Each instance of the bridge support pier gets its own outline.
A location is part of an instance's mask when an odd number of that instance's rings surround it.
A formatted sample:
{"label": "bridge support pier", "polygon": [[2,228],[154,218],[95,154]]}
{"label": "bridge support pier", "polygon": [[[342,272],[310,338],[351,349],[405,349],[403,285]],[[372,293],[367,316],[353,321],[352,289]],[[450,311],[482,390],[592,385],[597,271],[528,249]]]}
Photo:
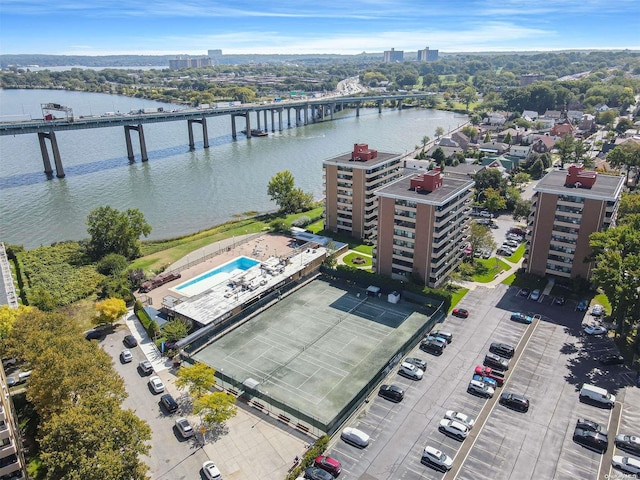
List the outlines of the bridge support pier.
{"label": "bridge support pier", "polygon": [[47,133],[39,132],[38,136],[44,167],[44,171],[47,176],[52,176],[53,172],[48,151],[45,140],[47,139],[50,141],[56,169],[56,174],[57,178],[64,178],[65,176],[58,146],[54,131],[52,131]]}
{"label": "bridge support pier", "polygon": [[278,127],[280,132],[284,131],[283,130],[283,109],[281,108],[279,109],[278,110]]}
{"label": "bridge support pier", "polygon": [[288,128],[291,128],[291,108],[287,108],[287,122]]}
{"label": "bridge support pier", "polygon": [[381,114],[382,112],[382,101],[380,100],[377,101],[378,113]]}
{"label": "bridge support pier", "polygon": [[356,106],[356,117],[359,117],[360,107],[360,103],[357,103]]}
{"label": "bridge support pier", "polygon": [[275,110],[273,109],[270,110],[271,116],[271,129],[272,133],[275,133]]}
{"label": "bridge support pier", "polygon": [[141,155],[141,161],[144,162],[148,161],[148,158],[142,123],[137,125],[124,125],[125,134],[125,138],[127,151],[127,155],[130,162],[134,162],[135,158],[130,134],[131,130],[137,131],[138,133]]}
{"label": "bridge support pier", "polygon": [[304,124],[305,126],[308,125],[309,121],[309,106],[307,103],[304,108]]}
{"label": "bridge support pier", "polygon": [[334,120],[334,112],[336,109],[336,103],[333,103],[331,106],[330,115],[330,119],[333,120]]}
{"label": "bridge support pier", "polygon": [[[268,111],[266,110],[263,111],[264,123],[264,131],[267,132],[268,130]],[[273,126],[273,121],[272,124]]]}
{"label": "bridge support pier", "polygon": [[204,149],[209,148],[208,135],[207,126],[205,116],[201,119],[190,119],[187,121],[188,125],[188,129],[189,143],[190,150],[195,150],[195,146],[193,130],[193,123],[197,123],[202,125],[203,135],[203,139]]}

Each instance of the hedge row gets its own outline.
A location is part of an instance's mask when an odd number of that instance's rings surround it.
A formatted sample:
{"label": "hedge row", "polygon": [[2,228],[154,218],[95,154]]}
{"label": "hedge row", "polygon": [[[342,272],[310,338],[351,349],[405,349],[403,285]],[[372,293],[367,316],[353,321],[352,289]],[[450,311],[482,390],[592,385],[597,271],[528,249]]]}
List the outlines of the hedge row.
{"label": "hedge row", "polygon": [[327,435],[321,437],[307,450],[298,466],[290,471],[285,480],[295,480],[304,475],[305,470],[313,465],[316,457],[323,454],[327,446],[330,439]]}
{"label": "hedge row", "polygon": [[158,325],[149,315],[144,308],[140,301],[136,301],[134,305],[134,312],[141,323],[145,329],[150,338],[154,338],[160,333],[160,329]]}

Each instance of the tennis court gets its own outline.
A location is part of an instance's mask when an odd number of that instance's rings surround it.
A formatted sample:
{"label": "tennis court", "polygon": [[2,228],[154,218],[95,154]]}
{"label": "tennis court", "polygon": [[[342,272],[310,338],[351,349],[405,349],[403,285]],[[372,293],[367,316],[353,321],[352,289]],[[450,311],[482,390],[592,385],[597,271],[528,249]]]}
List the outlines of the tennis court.
{"label": "tennis court", "polygon": [[252,378],[260,383],[257,389],[266,396],[285,403],[294,409],[328,424],[357,394],[398,352],[412,335],[428,321],[427,315],[414,311],[417,305],[401,301],[396,304],[386,302],[386,294],[379,298],[367,296],[364,288],[326,280],[315,280],[306,286],[283,299],[267,310],[193,355],[194,359],[208,364],[240,383]]}

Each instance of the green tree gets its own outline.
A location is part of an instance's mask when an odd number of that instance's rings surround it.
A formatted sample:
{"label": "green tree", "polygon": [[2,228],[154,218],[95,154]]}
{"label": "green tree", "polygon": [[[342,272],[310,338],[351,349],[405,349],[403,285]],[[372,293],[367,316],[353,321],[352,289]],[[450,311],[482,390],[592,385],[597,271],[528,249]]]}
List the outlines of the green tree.
{"label": "green tree", "polygon": [[180,368],[177,373],[177,378],[175,382],[176,387],[180,390],[188,389],[192,397],[196,399],[212,389],[215,384],[215,370],[211,367],[201,362],[197,362],[190,366]]}
{"label": "green tree", "polygon": [[117,276],[126,270],[129,264],[128,260],[122,255],[116,253],[112,253],[105,256],[100,260],[96,266],[96,270],[100,273],[104,275],[111,276]]}
{"label": "green tree", "polygon": [[445,132],[443,127],[439,126],[438,126],[435,131],[435,134],[437,138],[439,138],[444,135]]}
{"label": "green tree", "polygon": [[237,408],[235,404],[236,397],[226,392],[212,392],[200,396],[195,399],[193,403],[194,413],[200,415],[204,423],[210,426],[216,424],[221,424],[233,417],[237,414]]}
{"label": "green tree", "polygon": [[562,168],[564,168],[565,163],[569,163],[574,154],[575,150],[575,144],[573,136],[570,134],[565,134],[556,142],[555,146],[557,149],[561,160]]}
{"label": "green tree", "polygon": [[97,315],[93,322],[96,324],[113,324],[123,316],[128,311],[124,300],[117,298],[108,298],[104,300],[96,302],[94,307]]}
{"label": "green tree", "polygon": [[474,252],[489,250],[492,250],[497,247],[490,230],[487,226],[478,224],[472,221],[468,240]]}
{"label": "green tree", "polygon": [[476,90],[473,87],[469,86],[462,90],[459,94],[459,97],[463,103],[464,102],[466,106],[466,109],[468,112],[470,103],[477,102],[478,98]]}
{"label": "green tree", "polygon": [[435,162],[439,164],[445,163],[446,157],[441,147],[437,147],[435,151],[431,155]]}
{"label": "green tree", "polygon": [[640,214],[640,193],[636,193],[624,192],[620,201],[618,211],[618,216],[617,223],[621,224],[625,223],[628,216],[636,214]]}
{"label": "green tree", "polygon": [[489,188],[484,191],[485,196],[484,201],[484,205],[486,209],[493,213],[506,208],[506,199],[501,195],[500,191],[492,188]]}
{"label": "green tree", "polygon": [[504,143],[511,145],[512,141],[512,137],[511,132],[508,132],[504,139]]}
{"label": "green tree", "polygon": [[541,178],[544,171],[544,166],[543,161],[539,158],[534,161],[534,162],[529,169],[529,173],[530,173],[532,177],[537,179]]}
{"label": "green tree", "polygon": [[626,182],[628,183],[631,168],[640,166],[640,144],[632,141],[627,141],[614,148],[608,153],[606,158],[610,165],[615,168],[626,167]]}
{"label": "green tree", "polygon": [[422,139],[422,144],[423,152],[426,147],[426,146],[429,142],[430,141],[430,137],[425,135]]}
{"label": "green tree", "polygon": [[462,128],[461,132],[469,138],[469,139],[474,140],[477,138],[478,134],[478,129],[471,125],[466,125]]}
{"label": "green tree", "polygon": [[490,143],[491,141],[491,136],[489,131],[487,131],[484,137],[483,142],[484,143]]}
{"label": "green tree", "polygon": [[478,192],[482,192],[488,188],[492,188],[496,190],[503,190],[506,183],[506,181],[499,170],[494,168],[486,168],[474,175],[475,186]]}
{"label": "green tree", "polygon": [[526,219],[529,215],[531,210],[531,201],[526,200],[522,199],[518,199],[515,203],[512,215],[514,220],[518,221],[522,219]]}
{"label": "green tree", "polygon": [[297,213],[301,211],[308,210],[311,206],[313,202],[313,198],[312,194],[303,192],[301,189],[295,187],[294,177],[290,171],[286,170],[277,173],[269,182],[267,191],[272,200],[279,206],[280,212],[285,213]]}
{"label": "green tree", "polygon": [[33,310],[33,307],[22,305],[20,305],[16,308],[9,307],[9,305],[0,305],[0,340],[5,339],[10,335],[16,320],[21,315],[27,314]]}
{"label": "green tree", "polygon": [[103,206],[91,211],[87,219],[88,232],[90,236],[88,244],[88,252],[94,259],[99,259],[110,253],[119,254],[129,259],[137,258],[140,254],[140,236],[149,236],[152,227],[146,222],[142,213],[137,209],[128,209],[122,212],[109,206]]}
{"label": "green tree", "polygon": [[528,184],[531,180],[531,176],[528,173],[524,172],[519,172],[512,178],[512,182],[514,186],[515,186],[519,189],[524,185]]}
{"label": "green tree", "polygon": [[162,328],[162,330],[167,341],[175,342],[187,336],[189,329],[188,325],[184,321],[177,319],[166,323]]}

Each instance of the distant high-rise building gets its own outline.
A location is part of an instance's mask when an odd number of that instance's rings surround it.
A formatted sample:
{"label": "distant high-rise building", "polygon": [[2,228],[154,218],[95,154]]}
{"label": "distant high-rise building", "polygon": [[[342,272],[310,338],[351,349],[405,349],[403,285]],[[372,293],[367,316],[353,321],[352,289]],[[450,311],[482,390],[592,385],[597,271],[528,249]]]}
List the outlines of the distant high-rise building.
{"label": "distant high-rise building", "polygon": [[185,58],[179,57],[169,61],[169,68],[172,70],[177,70],[187,68],[199,68],[207,66],[211,66],[211,60],[209,57],[197,58]]}
{"label": "distant high-rise building", "polygon": [[383,61],[386,63],[402,62],[404,59],[404,52],[402,51],[397,51],[393,48],[389,51],[384,51],[384,56]]}
{"label": "distant high-rise building", "polygon": [[426,48],[422,50],[418,50],[417,55],[417,61],[422,62],[430,61],[434,61],[438,60],[438,55],[439,51],[437,50],[430,50],[428,46]]}

